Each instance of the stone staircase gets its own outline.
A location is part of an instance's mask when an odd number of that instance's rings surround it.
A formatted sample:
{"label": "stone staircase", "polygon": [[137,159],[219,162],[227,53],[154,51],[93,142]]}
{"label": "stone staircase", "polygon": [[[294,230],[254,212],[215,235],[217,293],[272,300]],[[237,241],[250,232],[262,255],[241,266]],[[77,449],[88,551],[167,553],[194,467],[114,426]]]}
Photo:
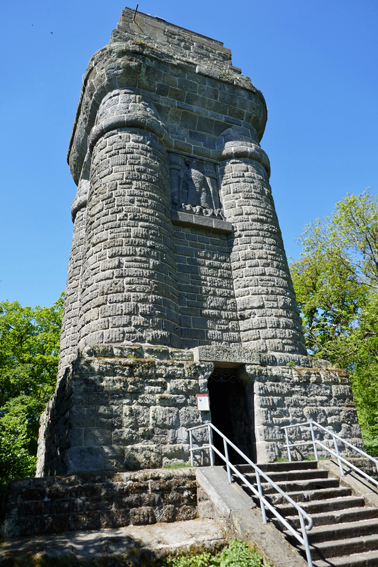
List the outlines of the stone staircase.
{"label": "stone staircase", "polygon": [[32,478],[13,481],[0,496],[0,536],[6,539],[65,533],[71,531],[91,531],[111,528],[115,529],[131,525],[136,526],[196,519],[197,513],[197,487],[194,469],[169,470],[155,469],[139,471],[108,474],[80,474],[63,477]]}
{"label": "stone staircase", "polygon": [[[339,478],[330,478],[327,470],[320,470],[316,461],[304,461],[302,462],[263,464],[258,466],[265,473],[313,518],[313,527],[308,533],[309,540],[314,567],[369,567],[378,566],[378,508],[368,505],[363,497],[353,494],[352,489],[346,486],[340,486]],[[295,512],[295,508],[271,487],[268,483],[262,485],[264,494],[291,524],[299,529],[299,519]],[[273,520],[276,526],[283,531],[289,542],[297,548],[305,559],[305,550],[290,533],[286,532],[283,525]],[[238,468],[252,485],[256,482],[255,475],[249,465],[239,465]],[[240,483],[245,491],[251,495],[250,489],[234,474],[234,480]]]}

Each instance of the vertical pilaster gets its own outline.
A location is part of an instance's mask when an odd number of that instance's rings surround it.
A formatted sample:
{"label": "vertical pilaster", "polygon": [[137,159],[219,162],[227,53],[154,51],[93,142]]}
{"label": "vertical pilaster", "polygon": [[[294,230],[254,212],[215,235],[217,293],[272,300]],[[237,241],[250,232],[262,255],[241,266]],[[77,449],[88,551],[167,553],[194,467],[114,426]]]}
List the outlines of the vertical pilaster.
{"label": "vertical pilaster", "polygon": [[220,170],[222,199],[226,220],[233,224],[234,234],[230,243],[232,247],[231,260],[240,331],[241,343],[259,352],[280,352],[306,354],[305,344],[280,230],[269,183],[269,159],[246,129],[235,127],[225,131],[218,140],[221,164]]}
{"label": "vertical pilaster", "polygon": [[177,277],[173,246],[173,230],[170,219],[170,213],[167,154],[161,137],[163,130],[153,111],[143,99],[129,91],[114,91],[104,99],[98,113],[98,122],[92,138],[92,156],[86,232],[85,261],[82,280],[80,345],[133,341],[176,346],[178,342],[177,287]]}
{"label": "vertical pilaster", "polygon": [[83,265],[83,258],[85,249],[86,231],[87,204],[89,188],[88,169],[88,160],[86,160],[83,169],[83,175],[79,183],[77,193],[71,208],[71,213],[73,224],[73,234],[71,250],[68,267],[68,274],[67,278],[61,334],[58,376],[58,381],[62,378],[65,369],[77,356],[80,303],[80,297],[81,277]]}

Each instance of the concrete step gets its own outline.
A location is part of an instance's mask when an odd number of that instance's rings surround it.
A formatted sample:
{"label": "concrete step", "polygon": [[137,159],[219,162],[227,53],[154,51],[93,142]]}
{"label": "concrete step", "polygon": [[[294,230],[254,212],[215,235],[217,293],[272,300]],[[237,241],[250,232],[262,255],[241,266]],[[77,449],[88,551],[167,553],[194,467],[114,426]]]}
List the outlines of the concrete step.
{"label": "concrete step", "polygon": [[[337,557],[338,558],[354,554],[360,554],[369,551],[374,551],[378,550],[378,534],[370,534],[372,535],[361,536],[345,539],[321,542],[311,545],[311,552],[313,560],[320,560],[318,559],[326,560]],[[305,551],[303,546],[298,546],[299,549],[305,558]]]}
{"label": "concrete step", "polygon": [[321,525],[313,528],[308,534],[309,540],[311,544],[315,544],[322,542],[344,539],[361,536],[361,537],[369,535],[378,534],[378,519],[375,518],[371,519],[332,525]]}
{"label": "concrete step", "polygon": [[[283,481],[276,483],[283,491],[290,495],[291,492],[320,490],[322,489],[339,487],[339,480],[335,478],[320,478],[320,479]],[[267,494],[276,493],[275,489],[267,483],[262,483],[263,493]]]}
{"label": "concrete step", "polygon": [[[337,478],[328,478],[327,470],[317,470],[317,462],[309,461],[300,463],[278,463],[259,466],[271,479],[312,517],[314,526],[308,535],[315,567],[378,567],[378,508],[367,506],[363,497],[353,496],[351,488],[341,487]],[[300,529],[299,518],[294,508],[266,482],[262,482],[263,493],[277,508],[280,512],[296,529]],[[256,476],[251,467],[246,465],[237,467],[255,487],[256,485]],[[299,546],[297,540],[281,525],[287,539],[305,555],[304,546]],[[239,480],[245,491],[251,493],[247,486]],[[274,524],[278,527],[279,523],[274,519]],[[258,499],[253,497],[254,502],[258,503]]]}
{"label": "concrete step", "polygon": [[[260,469],[267,474],[270,472],[295,471],[300,471],[313,469],[317,469],[317,461],[300,461],[296,462],[286,462],[272,463],[256,464]],[[241,471],[243,474],[248,473],[253,473],[254,471],[253,466],[247,465],[237,465],[237,469]]]}
{"label": "concrete step", "polygon": [[[366,504],[363,497],[347,496],[342,497],[337,497],[324,500],[316,500],[308,502],[301,502],[300,505],[307,513],[312,515],[314,514],[323,513],[341,510],[346,510],[350,508],[357,508],[362,507]],[[291,515],[295,515],[295,508],[290,504],[281,504],[276,507],[284,517]]]}
{"label": "concrete step", "polygon": [[[292,492],[289,495],[291,499],[300,504],[312,501],[332,499],[339,497],[351,496],[353,491],[349,488],[343,488],[326,488],[322,490],[316,490]],[[282,496],[277,493],[275,494],[268,494],[266,495],[269,501],[277,505],[287,504],[287,500]],[[248,487],[243,487],[247,491],[248,493]]]}
{"label": "concrete step", "polygon": [[[269,472],[269,476],[274,482],[278,483],[283,481],[290,482],[298,480],[308,480],[321,479],[328,478],[328,471],[324,470],[308,469],[310,470],[294,471],[277,471]],[[243,473],[249,482],[254,483],[256,482],[256,474],[252,473]],[[265,482],[263,476],[260,481]],[[237,475],[233,475],[236,480]]]}
{"label": "concrete step", "polygon": [[[311,514],[313,521],[313,526],[324,526],[338,524],[342,524],[350,522],[358,522],[364,520],[370,520],[378,517],[378,509],[371,507],[363,507],[344,509],[336,511],[313,514]],[[295,528],[300,528],[300,523],[298,515],[293,515],[285,517]]]}
{"label": "concrete step", "polygon": [[366,552],[338,557],[330,558],[326,560],[319,559],[313,562],[313,567],[378,567],[378,551],[375,550]]}
{"label": "concrete step", "polygon": [[[321,479],[283,481],[276,483],[283,491],[291,496],[291,493],[302,493],[310,491],[315,491],[333,488],[337,488],[339,485],[339,479],[320,478]],[[276,489],[271,485],[267,483],[262,483],[263,495],[277,494]],[[248,486],[241,482],[241,484],[245,490],[249,490]]]}

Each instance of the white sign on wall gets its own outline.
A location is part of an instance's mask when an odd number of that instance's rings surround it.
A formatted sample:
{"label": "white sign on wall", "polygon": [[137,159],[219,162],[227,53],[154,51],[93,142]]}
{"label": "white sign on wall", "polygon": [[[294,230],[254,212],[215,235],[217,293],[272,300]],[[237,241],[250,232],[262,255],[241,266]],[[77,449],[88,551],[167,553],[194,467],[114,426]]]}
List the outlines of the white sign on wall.
{"label": "white sign on wall", "polygon": [[200,411],[210,411],[209,396],[208,394],[198,394],[196,395],[197,405],[197,409]]}

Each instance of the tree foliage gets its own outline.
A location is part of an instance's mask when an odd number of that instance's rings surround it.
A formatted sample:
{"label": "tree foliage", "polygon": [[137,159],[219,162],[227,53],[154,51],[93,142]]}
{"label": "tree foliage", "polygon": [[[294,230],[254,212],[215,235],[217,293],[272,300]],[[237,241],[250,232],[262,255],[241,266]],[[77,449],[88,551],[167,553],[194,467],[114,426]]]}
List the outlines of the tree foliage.
{"label": "tree foliage", "polygon": [[299,260],[290,266],[298,303],[302,317],[307,346],[311,355],[328,360],[334,365],[347,368],[350,372],[352,387],[366,446],[378,454],[378,444],[374,440],[378,435],[378,319],[377,315],[378,301],[378,199],[367,190],[358,195],[348,194],[345,199],[337,203],[332,215],[323,219],[317,219],[307,227],[299,240],[304,249]]}
{"label": "tree foliage", "polygon": [[17,302],[0,302],[0,482],[7,482],[15,478],[34,475],[35,468],[39,417],[55,388],[59,353],[59,344],[63,305],[63,293],[53,307],[23,307]]}

